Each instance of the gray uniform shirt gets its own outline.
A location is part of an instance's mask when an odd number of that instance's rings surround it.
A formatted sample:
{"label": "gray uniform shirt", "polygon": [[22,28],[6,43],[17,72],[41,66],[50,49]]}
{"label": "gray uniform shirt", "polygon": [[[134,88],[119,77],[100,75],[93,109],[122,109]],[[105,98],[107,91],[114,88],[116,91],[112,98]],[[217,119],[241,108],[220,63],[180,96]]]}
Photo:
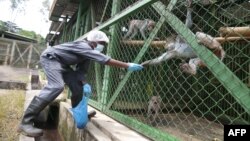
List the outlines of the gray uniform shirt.
{"label": "gray uniform shirt", "polygon": [[82,73],[86,73],[86,69],[88,69],[89,61],[89,60],[93,60],[98,62],[102,64],[104,64],[112,58],[110,57],[105,55],[91,48],[91,47],[88,43],[88,42],[83,40],[83,41],[70,42],[58,45],[48,48],[43,52],[41,56],[44,57],[50,58],[51,59],[55,59],[60,62],[65,69],[66,69],[71,65],[78,65],[78,72],[81,72],[81,74],[79,74],[80,79],[83,79]]}
{"label": "gray uniform shirt", "polygon": [[96,61],[102,64],[106,63],[109,59],[110,61],[110,57],[103,54],[91,48],[87,41],[78,41],[74,42],[70,42],[58,45],[55,46],[47,49],[42,53],[42,56],[51,56],[51,57],[56,59],[61,63],[65,65],[74,65],[82,62],[87,59]]}

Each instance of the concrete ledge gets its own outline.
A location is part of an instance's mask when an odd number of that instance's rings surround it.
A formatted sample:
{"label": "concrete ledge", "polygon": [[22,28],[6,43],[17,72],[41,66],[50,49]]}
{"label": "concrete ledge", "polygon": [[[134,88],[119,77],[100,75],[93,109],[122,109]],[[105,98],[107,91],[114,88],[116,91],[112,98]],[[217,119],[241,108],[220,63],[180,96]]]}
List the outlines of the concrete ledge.
{"label": "concrete ledge", "polygon": [[[150,140],[138,133],[123,125],[102,113],[95,109],[89,106],[88,105],[88,110],[95,110],[97,113],[97,115],[91,119],[91,120],[87,125],[85,129],[78,129],[75,124],[70,110],[71,106],[70,103],[65,102],[64,103],[65,99],[62,94],[53,102],[59,103],[59,114],[58,129],[59,133],[63,139],[65,141],[100,141],[148,141]],[[39,94],[40,90],[33,90],[27,89],[26,94],[24,109],[25,110],[33,98],[34,96]],[[34,138],[31,138],[20,135],[19,140],[20,141],[34,141]],[[28,88],[32,87],[30,86],[32,85],[28,84]]]}
{"label": "concrete ledge", "polygon": [[[28,83],[27,88],[27,90],[25,94],[24,111],[25,113],[25,111],[29,105],[33,98],[35,96],[39,94],[41,90],[31,90],[31,85],[32,84]],[[44,110],[43,109],[37,118],[36,121],[42,122],[46,122],[47,120],[49,108],[49,106],[47,106]],[[25,135],[20,134],[19,139],[19,141],[35,141],[35,139],[31,137],[23,136]],[[63,95],[62,94],[58,96],[50,105],[55,103],[59,103],[61,101],[65,101],[65,99]]]}
{"label": "concrete ledge", "polygon": [[96,110],[97,114],[96,116],[92,118],[90,122],[87,125],[85,129],[77,129],[73,118],[71,113],[69,109],[71,108],[70,104],[69,104],[65,102],[60,102],[59,121],[58,129],[64,140],[67,141],[79,140],[84,141],[114,141],[112,140],[119,141],[150,141],[150,140],[136,132],[123,125],[109,117],[103,114],[97,110],[89,106],[87,110]]}
{"label": "concrete ledge", "polygon": [[3,89],[15,89],[26,90],[26,85],[28,85],[24,82],[18,81],[0,81],[0,88]]}
{"label": "concrete ledge", "polygon": [[70,111],[71,106],[67,103],[65,102],[60,102],[59,119],[58,129],[64,141],[75,141],[79,140],[84,141],[111,141],[111,139],[97,128],[90,122],[87,125],[85,129],[78,129],[75,124],[73,119],[72,114]]}
{"label": "concrete ledge", "polygon": [[96,126],[103,132],[107,135],[113,140],[118,141],[151,141],[151,140],[147,138],[135,131],[127,127],[111,118],[104,114],[89,106],[89,109],[87,110],[96,110],[97,114],[96,116],[91,119],[91,122]]}

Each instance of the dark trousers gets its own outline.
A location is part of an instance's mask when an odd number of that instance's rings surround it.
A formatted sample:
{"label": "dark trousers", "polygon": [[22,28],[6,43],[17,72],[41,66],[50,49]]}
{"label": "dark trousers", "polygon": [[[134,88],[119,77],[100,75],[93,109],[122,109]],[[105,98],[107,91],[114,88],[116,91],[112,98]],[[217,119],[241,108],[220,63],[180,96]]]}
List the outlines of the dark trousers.
{"label": "dark trousers", "polygon": [[63,91],[65,83],[67,84],[69,88],[72,93],[71,97],[72,107],[75,107],[82,99],[83,91],[82,87],[82,83],[77,76],[77,72],[73,71],[73,69],[65,69],[60,62],[59,62],[55,59],[50,59],[45,56],[41,56],[40,61],[46,75],[48,82],[48,83],[41,91],[39,95],[39,97],[40,97],[45,100],[51,102]]}
{"label": "dark trousers", "polygon": [[83,87],[82,87],[83,85],[81,81],[77,78],[77,73],[75,71],[71,70],[72,71],[68,71],[64,73],[63,72],[63,77],[66,84],[69,88],[71,92],[72,96],[71,94],[71,104],[73,108],[77,106],[80,101],[82,100],[83,92]]}

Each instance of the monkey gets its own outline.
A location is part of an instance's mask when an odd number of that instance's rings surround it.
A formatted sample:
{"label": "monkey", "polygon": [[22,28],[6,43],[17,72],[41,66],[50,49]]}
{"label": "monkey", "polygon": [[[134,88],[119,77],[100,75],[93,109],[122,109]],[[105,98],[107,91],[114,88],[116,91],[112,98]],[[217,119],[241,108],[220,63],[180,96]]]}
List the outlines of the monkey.
{"label": "monkey", "polygon": [[152,31],[155,26],[155,22],[154,21],[150,19],[146,19],[142,20],[134,19],[135,20],[131,20],[129,23],[129,27],[128,31],[124,37],[122,38],[125,39],[129,38],[130,40],[136,36],[138,32],[139,30],[141,34],[145,41],[146,37],[145,33],[146,29],[148,31]]}
{"label": "monkey", "polygon": [[[204,45],[205,46],[211,49],[215,49],[222,50],[222,48],[221,44],[217,41],[211,36],[202,32],[196,32],[196,34],[197,42]],[[225,55],[220,55],[223,56]],[[224,59],[223,57],[222,60]]]}
{"label": "monkey", "polygon": [[149,99],[149,103],[147,111],[147,117],[149,118],[150,122],[151,123],[155,122],[157,117],[158,117],[161,106],[161,104],[162,100],[160,96],[152,96],[150,100]]}
{"label": "monkey", "polygon": [[[225,57],[225,52],[220,43],[211,36],[202,32],[196,32],[196,36],[197,40],[198,43],[203,45],[207,47],[212,50],[212,51],[216,56],[220,58],[220,59],[222,62]],[[193,75],[195,75],[197,72],[197,68],[203,67],[207,67],[206,66],[200,58],[194,58],[189,60],[189,63],[181,63],[180,67],[183,72],[186,73]]]}
{"label": "monkey", "polygon": [[[178,35],[177,35],[175,39],[175,41],[173,41],[170,43],[165,45],[165,48],[167,48],[167,52],[164,53],[160,56],[154,59],[145,61],[146,62],[144,62],[140,64],[144,66],[160,64],[162,62],[168,60],[172,58],[178,58],[183,59],[192,58],[196,57],[196,55],[185,41]],[[192,13],[191,15],[192,10],[191,8],[192,0],[187,0],[187,11],[185,24],[188,28],[192,28],[191,27],[193,23],[192,18]]]}
{"label": "monkey", "polygon": [[[156,58],[151,60],[145,61],[140,64],[144,66],[153,65],[159,64],[164,61],[168,60],[172,58],[177,58],[182,59],[182,62],[185,62],[186,59],[190,59],[188,63],[181,63],[180,65],[180,69],[185,73],[192,74],[190,75],[195,75],[198,67],[205,67],[205,65],[197,56],[190,46],[179,36],[177,36],[175,41],[166,45],[167,51],[160,56]],[[202,32],[197,32],[196,34],[197,42],[204,45],[205,46],[212,50],[215,55],[219,57],[223,60],[225,55],[225,52],[221,46],[219,42],[218,42],[211,36]],[[192,0],[187,0],[187,14],[185,24],[190,29],[193,23],[192,21],[191,8]]]}

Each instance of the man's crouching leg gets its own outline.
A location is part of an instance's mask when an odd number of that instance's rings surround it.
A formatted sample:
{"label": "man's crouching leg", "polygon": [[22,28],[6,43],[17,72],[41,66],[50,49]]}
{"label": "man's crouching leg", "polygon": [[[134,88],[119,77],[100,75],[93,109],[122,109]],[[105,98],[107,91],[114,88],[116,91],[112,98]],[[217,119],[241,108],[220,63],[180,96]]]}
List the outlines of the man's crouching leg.
{"label": "man's crouching leg", "polygon": [[34,127],[34,121],[35,119],[38,115],[49,103],[49,102],[39,97],[35,96],[27,108],[23,116],[23,118],[19,126],[17,131],[22,134],[31,137],[35,137],[42,136],[43,134],[43,130],[38,128]]}

